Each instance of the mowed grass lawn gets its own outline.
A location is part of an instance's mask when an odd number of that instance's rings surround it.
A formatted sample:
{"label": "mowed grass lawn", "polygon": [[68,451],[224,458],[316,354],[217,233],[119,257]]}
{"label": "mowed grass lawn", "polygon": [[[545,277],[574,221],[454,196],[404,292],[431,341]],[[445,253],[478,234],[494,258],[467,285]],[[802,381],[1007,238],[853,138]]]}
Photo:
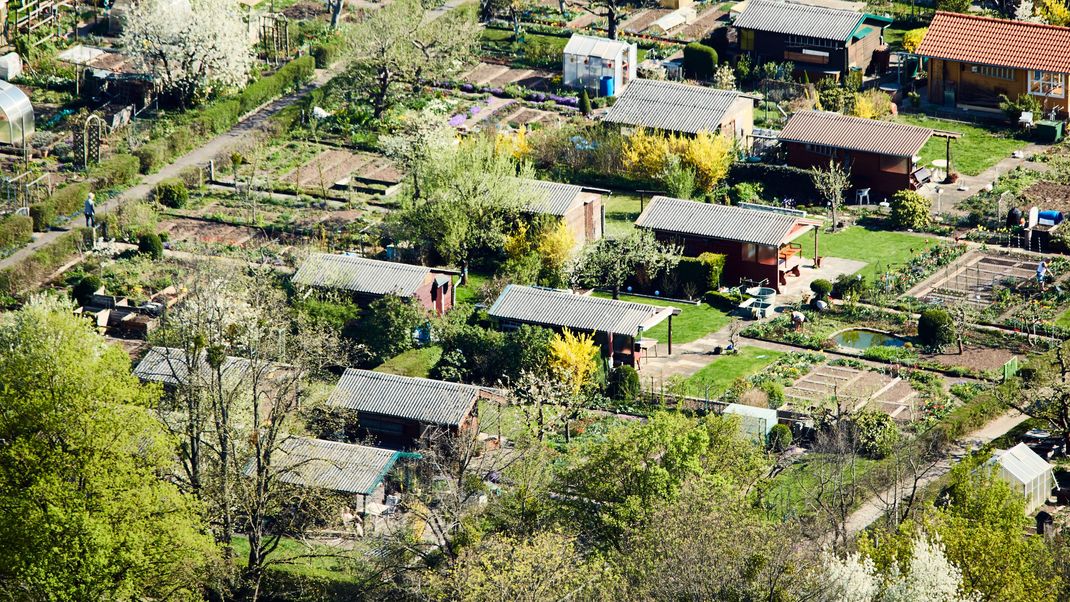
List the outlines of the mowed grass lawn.
{"label": "mowed grass lawn", "polygon": [[703,397],[708,393],[710,400],[718,397],[727,390],[736,379],[748,377],[761,371],[784,355],[782,352],[768,350],[757,347],[745,346],[740,348],[738,353],[730,355],[723,355],[688,378],[685,383],[688,396]]}
{"label": "mowed grass lawn", "polygon": [[[912,125],[961,133],[963,137],[951,141],[951,156],[952,170],[965,175],[977,175],[1005,158],[1009,158],[1012,152],[1026,146],[1027,142],[1013,137],[1011,130],[1000,128],[986,128],[971,124],[911,114],[897,116],[895,121]],[[922,149],[920,155],[925,166],[930,167],[933,160],[941,160],[946,158],[946,142],[944,138],[932,137]]]}
{"label": "mowed grass lawn", "polygon": [[[870,230],[860,226],[852,226],[834,233],[822,231],[819,236],[820,253],[822,257],[836,257],[867,262],[866,266],[857,272],[867,278],[871,277],[886,269],[890,265],[906,263],[914,254],[935,244],[935,239],[906,233],[880,230]],[[812,231],[797,241],[807,253],[812,253],[814,243]]]}
{"label": "mowed grass lawn", "polygon": [[[809,453],[776,476],[769,482],[765,497],[765,502],[771,515],[778,518],[789,516],[809,516],[815,512],[808,502],[812,499],[813,493],[819,486],[817,471],[823,458],[822,454]],[[853,470],[845,475],[847,483],[861,482],[878,465],[879,461],[857,457],[854,460]],[[861,500],[854,506],[856,507],[861,504]]]}
{"label": "mowed grass lawn", "polygon": [[617,238],[626,236],[631,233],[634,228],[634,223],[641,211],[640,207],[641,203],[639,195],[616,193],[602,197],[602,203],[605,210],[605,236],[611,238]]}
{"label": "mowed grass lawn", "polygon": [[372,370],[402,376],[427,378],[431,369],[441,358],[443,351],[439,346],[432,345],[422,348],[410,349],[384,362]]}
{"label": "mowed grass lawn", "polygon": [[[628,295],[621,295],[619,300],[652,305],[677,308],[681,310],[680,315],[672,317],[673,325],[673,344],[683,344],[697,340],[709,333],[719,330],[731,321],[730,316],[725,312],[704,303],[697,305],[685,303],[678,303]],[[650,338],[658,340],[660,346],[668,343],[668,319],[660,324],[643,333],[644,338]],[[612,298],[612,294],[604,292],[594,292],[595,297]]]}

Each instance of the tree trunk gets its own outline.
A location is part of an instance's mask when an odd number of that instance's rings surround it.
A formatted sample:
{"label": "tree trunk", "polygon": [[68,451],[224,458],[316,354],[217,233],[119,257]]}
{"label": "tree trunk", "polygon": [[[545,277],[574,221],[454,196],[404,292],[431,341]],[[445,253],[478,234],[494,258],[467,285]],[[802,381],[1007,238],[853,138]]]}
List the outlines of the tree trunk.
{"label": "tree trunk", "polygon": [[466,259],[461,262],[462,271],[461,276],[460,285],[465,286],[468,284],[469,261]]}
{"label": "tree trunk", "polygon": [[615,300],[619,300],[621,287],[619,284],[614,284],[612,292],[612,298]]}
{"label": "tree trunk", "polygon": [[513,26],[514,40],[515,41],[519,42],[520,30],[520,22],[519,11],[514,7],[510,9],[510,14]]}
{"label": "tree trunk", "polygon": [[606,12],[608,28],[608,35],[609,39],[615,40],[618,38],[617,29],[618,14],[616,5],[612,2],[607,5],[607,12]]}

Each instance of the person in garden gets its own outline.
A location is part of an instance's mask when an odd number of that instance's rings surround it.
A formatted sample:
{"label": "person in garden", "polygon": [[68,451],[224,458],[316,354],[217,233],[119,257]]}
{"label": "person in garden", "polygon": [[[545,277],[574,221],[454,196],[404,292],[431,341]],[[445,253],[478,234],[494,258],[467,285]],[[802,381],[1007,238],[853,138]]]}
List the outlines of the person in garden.
{"label": "person in garden", "polygon": [[1049,273],[1046,262],[1043,258],[1037,266],[1036,271],[1036,279],[1039,285],[1041,291],[1045,291],[1045,284]]}
{"label": "person in garden", "polygon": [[91,228],[95,227],[95,196],[93,192],[89,192],[84,204],[84,212],[86,227]]}

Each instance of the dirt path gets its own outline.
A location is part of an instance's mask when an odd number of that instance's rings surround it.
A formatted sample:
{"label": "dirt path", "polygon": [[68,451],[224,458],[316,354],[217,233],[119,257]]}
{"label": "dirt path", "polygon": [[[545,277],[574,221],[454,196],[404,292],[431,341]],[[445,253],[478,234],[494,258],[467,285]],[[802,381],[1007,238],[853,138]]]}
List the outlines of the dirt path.
{"label": "dirt path", "polygon": [[[168,178],[176,177],[187,168],[205,164],[215,157],[239,146],[252,138],[263,129],[270,118],[312,90],[323,85],[343,69],[341,64],[329,69],[317,70],[314,79],[298,91],[265,104],[246,116],[230,130],[211,139],[201,146],[187,153],[156,173],[143,177],[141,182],[117,195],[97,203],[97,215],[102,218],[126,202],[145,198],[159,182]],[[48,232],[35,234],[32,242],[11,255],[0,261],[0,270],[15,265],[38,250],[52,243],[65,234],[69,230],[52,230]],[[70,223],[74,227],[82,222],[80,217]]]}
{"label": "dirt path", "polygon": [[[902,499],[910,490],[913,479],[892,487],[873,497],[847,518],[846,529],[848,536],[854,536],[878,520],[886,511],[897,495]],[[1014,410],[1012,410],[990,421],[983,427],[966,435],[961,439],[969,446],[986,444],[1000,437],[1028,419],[1028,417]],[[956,460],[950,457],[946,457],[938,463],[930,468],[918,482],[919,490],[933,483],[950,471]]]}

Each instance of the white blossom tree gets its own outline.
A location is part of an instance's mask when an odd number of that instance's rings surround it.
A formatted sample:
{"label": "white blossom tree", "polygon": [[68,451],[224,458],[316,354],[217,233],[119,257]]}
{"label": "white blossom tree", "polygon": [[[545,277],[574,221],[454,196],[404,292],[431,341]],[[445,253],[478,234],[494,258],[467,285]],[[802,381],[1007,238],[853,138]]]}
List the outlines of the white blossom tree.
{"label": "white blossom tree", "polygon": [[143,0],[135,5],[128,14],[122,37],[123,50],[154,75],[163,90],[181,104],[197,101],[222,88],[242,87],[246,84],[253,61],[253,44],[236,3],[216,0]]}

